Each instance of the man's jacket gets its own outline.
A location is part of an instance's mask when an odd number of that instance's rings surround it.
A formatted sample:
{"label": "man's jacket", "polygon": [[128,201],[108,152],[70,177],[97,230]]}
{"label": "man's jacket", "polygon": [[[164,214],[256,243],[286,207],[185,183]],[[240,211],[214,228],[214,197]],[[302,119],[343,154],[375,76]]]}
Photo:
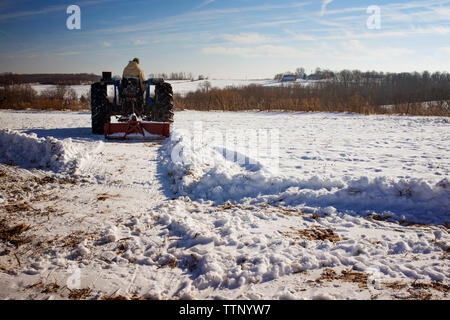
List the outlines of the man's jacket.
{"label": "man's jacket", "polygon": [[143,92],[145,92],[146,87],[145,89],[144,81],[146,80],[145,77],[143,70],[140,68],[139,64],[133,61],[130,61],[128,65],[125,68],[123,72],[123,78],[132,77],[136,77],[139,79],[142,91]]}

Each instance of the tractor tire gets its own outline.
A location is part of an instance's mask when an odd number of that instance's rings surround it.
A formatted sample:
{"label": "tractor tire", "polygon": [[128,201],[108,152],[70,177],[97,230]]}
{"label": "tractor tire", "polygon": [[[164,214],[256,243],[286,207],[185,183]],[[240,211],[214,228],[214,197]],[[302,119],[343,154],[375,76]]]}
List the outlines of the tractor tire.
{"label": "tractor tire", "polygon": [[110,103],[107,98],[107,86],[100,83],[95,83],[91,85],[91,110],[92,130],[93,134],[104,134],[104,127],[105,123],[109,123],[110,121],[109,111],[110,107],[109,105]]}
{"label": "tractor tire", "polygon": [[174,105],[173,98],[173,93],[172,86],[168,83],[162,83],[155,86],[155,98],[156,109],[158,114],[153,115],[155,121],[167,122],[172,123],[174,115],[173,110]]}

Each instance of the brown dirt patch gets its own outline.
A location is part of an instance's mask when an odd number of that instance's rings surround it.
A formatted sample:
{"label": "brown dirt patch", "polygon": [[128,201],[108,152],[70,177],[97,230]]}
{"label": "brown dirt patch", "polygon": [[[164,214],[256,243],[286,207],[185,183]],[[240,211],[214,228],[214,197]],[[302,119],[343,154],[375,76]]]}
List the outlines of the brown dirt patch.
{"label": "brown dirt patch", "polygon": [[401,290],[409,287],[409,285],[405,283],[403,283],[399,281],[395,281],[393,282],[384,282],[383,285],[384,287],[395,290]]}
{"label": "brown dirt patch", "polygon": [[105,194],[101,194],[97,195],[97,201],[105,201],[109,199],[117,198],[120,196],[118,195],[112,195],[104,193]]}
{"label": "brown dirt patch", "polygon": [[30,239],[23,236],[22,234],[32,228],[30,227],[32,226],[25,224],[18,224],[13,226],[9,226],[3,219],[1,222],[0,220],[0,240],[6,241],[11,243],[17,246],[19,246],[30,241]]}
{"label": "brown dirt patch", "polygon": [[450,289],[450,286],[448,285],[437,282],[426,283],[420,282],[413,282],[410,286],[414,289],[429,289],[431,288],[438,291],[446,293],[449,293]]}
{"label": "brown dirt patch", "polygon": [[8,213],[11,213],[28,212],[36,210],[32,207],[26,202],[15,202],[17,203],[9,204],[5,205],[4,208]]}
{"label": "brown dirt patch", "polygon": [[100,298],[103,300],[129,300],[128,298],[122,295],[104,295]]}
{"label": "brown dirt patch", "polygon": [[334,231],[333,229],[327,228],[314,227],[310,229],[297,229],[291,227],[292,231],[282,232],[282,234],[286,236],[295,240],[305,239],[310,240],[322,240],[320,241],[328,240],[332,242],[337,242],[345,239],[339,237]]}
{"label": "brown dirt patch", "polygon": [[351,270],[342,270],[340,274],[336,273],[336,271],[330,268],[326,268],[320,277],[315,280],[318,282],[326,281],[330,282],[335,280],[339,280],[344,282],[348,282],[357,283],[360,288],[367,288],[367,283],[369,274],[355,271]]}
{"label": "brown dirt patch", "polygon": [[174,258],[173,258],[169,259],[169,260],[165,262],[160,264],[157,268],[159,269],[161,268],[168,267],[172,269],[174,269],[177,265],[177,260]]}
{"label": "brown dirt patch", "polygon": [[376,214],[369,214],[367,217],[372,220],[379,221],[386,221],[392,217],[390,216],[383,216]]}
{"label": "brown dirt patch", "polygon": [[90,295],[92,290],[89,288],[84,288],[82,289],[75,289],[71,290],[69,295],[68,297],[69,299],[78,300],[84,300]]}

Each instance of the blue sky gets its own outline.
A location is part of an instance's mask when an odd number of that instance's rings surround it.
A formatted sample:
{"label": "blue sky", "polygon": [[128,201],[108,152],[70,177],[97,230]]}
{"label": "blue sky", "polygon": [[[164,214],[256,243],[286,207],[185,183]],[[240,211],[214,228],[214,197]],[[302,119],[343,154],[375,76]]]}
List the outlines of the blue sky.
{"label": "blue sky", "polygon": [[[59,73],[112,71],[119,75],[127,62],[135,56],[140,58],[145,73],[181,71],[207,75],[216,78],[256,78],[271,77],[276,73],[303,67],[308,71],[320,67],[334,70],[347,69],[390,71],[450,71],[450,0],[383,1],[377,0],[317,0],[313,1],[237,0],[139,0],[132,1],[113,0],[51,1],[0,0],[0,72],[35,73],[42,72]],[[81,9],[81,30],[67,30],[67,6],[77,4]],[[380,8],[380,29],[367,28],[367,21],[372,14],[367,8],[374,5]]]}

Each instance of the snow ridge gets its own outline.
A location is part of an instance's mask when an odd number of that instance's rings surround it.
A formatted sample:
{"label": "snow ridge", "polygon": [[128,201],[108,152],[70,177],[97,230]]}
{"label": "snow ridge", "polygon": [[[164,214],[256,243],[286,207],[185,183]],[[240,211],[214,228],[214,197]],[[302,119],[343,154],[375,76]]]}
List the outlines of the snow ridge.
{"label": "snow ridge", "polygon": [[84,149],[74,143],[70,138],[62,140],[55,139],[54,137],[49,137],[39,138],[35,133],[29,134],[21,133],[17,131],[7,129],[5,130],[0,130],[0,160],[3,162],[12,163],[27,168],[33,168],[51,170],[57,173],[72,174],[76,173],[79,168],[83,166],[84,162],[89,158]]}
{"label": "snow ridge", "polygon": [[172,191],[182,196],[187,196],[194,200],[212,201],[216,204],[221,204],[227,201],[252,204],[265,203],[280,205],[297,206],[301,205],[318,207],[323,209],[331,207],[343,212],[359,214],[380,213],[391,216],[396,219],[427,223],[441,223],[450,220],[450,181],[446,177],[433,186],[421,179],[393,179],[382,176],[373,178],[365,177],[338,180],[316,176],[306,179],[273,175],[270,169],[260,164],[254,165],[250,168],[226,159],[218,149],[204,145],[194,150],[186,139],[175,131],[163,147],[162,162],[172,180]]}

